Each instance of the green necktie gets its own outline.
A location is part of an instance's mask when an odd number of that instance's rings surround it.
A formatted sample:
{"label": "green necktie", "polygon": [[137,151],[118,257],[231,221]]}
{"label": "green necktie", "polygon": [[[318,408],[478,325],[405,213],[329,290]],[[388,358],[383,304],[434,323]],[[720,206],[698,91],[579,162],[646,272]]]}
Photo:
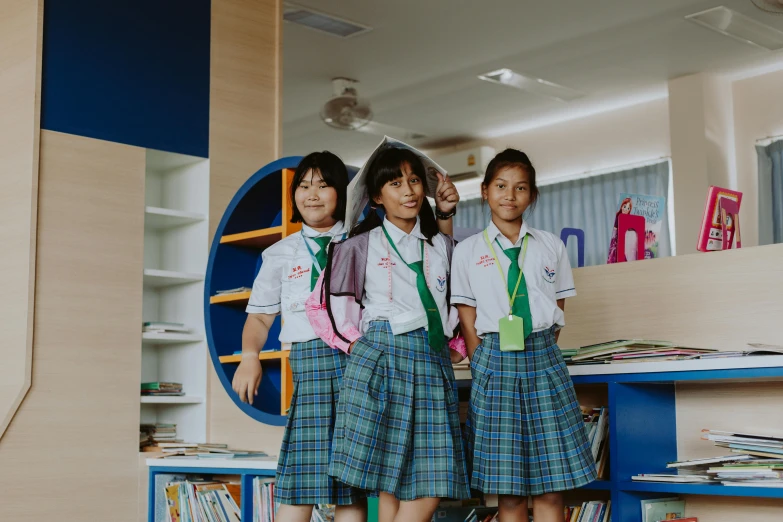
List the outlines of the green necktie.
{"label": "green necktie", "polygon": [[524,335],[526,339],[532,331],[532,319],[525,277],[519,266],[519,259],[521,247],[514,247],[502,250],[511,262],[509,267],[507,280],[508,294],[512,295],[519,279],[521,278],[516,294],[513,298],[512,314],[523,319]]}
{"label": "green necktie", "polygon": [[393,241],[384,227],[382,227],[388,241],[397,255],[416,275],[416,283],[422,304],[426,312],[428,327],[428,337],[430,348],[437,352],[441,351],[445,343],[445,336],[441,318],[437,304],[432,293],[427,284],[424,269],[424,244],[423,240],[419,240],[421,248],[421,260],[413,263],[407,263],[397,249]]}
{"label": "green necktie", "polygon": [[332,239],[331,236],[310,237],[320,248],[315,255],[315,261],[317,262],[318,266],[314,262],[311,272],[311,291],[314,290],[321,271],[326,267],[328,256],[328,252],[327,248]]}

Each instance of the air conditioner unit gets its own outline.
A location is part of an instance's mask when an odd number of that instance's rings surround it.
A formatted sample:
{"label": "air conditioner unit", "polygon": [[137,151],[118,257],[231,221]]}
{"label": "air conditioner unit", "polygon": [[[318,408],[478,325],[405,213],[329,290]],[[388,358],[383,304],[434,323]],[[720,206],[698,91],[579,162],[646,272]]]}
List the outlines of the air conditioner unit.
{"label": "air conditioner unit", "polygon": [[472,179],[482,179],[488,164],[495,155],[495,149],[486,146],[468,149],[435,157],[433,157],[434,161],[444,168],[453,182],[464,181]]}

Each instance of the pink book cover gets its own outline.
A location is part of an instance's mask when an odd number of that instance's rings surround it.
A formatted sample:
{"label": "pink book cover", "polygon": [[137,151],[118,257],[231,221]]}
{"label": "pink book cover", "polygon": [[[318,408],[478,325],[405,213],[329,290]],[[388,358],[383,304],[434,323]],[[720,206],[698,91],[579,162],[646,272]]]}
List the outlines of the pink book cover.
{"label": "pink book cover", "polygon": [[[723,198],[729,199],[736,202],[738,206],[741,204],[742,196],[741,192],[736,191],[715,186],[711,186],[708,190],[702,223],[697,243],[697,250],[704,252],[713,251],[720,251],[723,247],[722,229],[720,219],[720,200]],[[733,223],[728,223],[728,230],[733,230]]]}

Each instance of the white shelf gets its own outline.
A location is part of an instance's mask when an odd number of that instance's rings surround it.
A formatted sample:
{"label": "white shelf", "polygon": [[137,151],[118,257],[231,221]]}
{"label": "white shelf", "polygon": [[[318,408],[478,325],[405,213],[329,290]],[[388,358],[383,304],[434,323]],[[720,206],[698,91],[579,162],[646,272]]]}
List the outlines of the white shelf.
{"label": "white shelf", "polygon": [[273,470],[277,469],[278,461],[277,457],[270,456],[269,458],[264,460],[254,459],[228,459],[214,458],[200,459],[196,458],[146,459],[147,466],[163,470],[169,469],[175,471],[181,468],[208,468],[231,469],[246,469]]}
{"label": "white shelf", "polygon": [[204,275],[192,273],[153,269],[144,269],[144,285],[149,287],[156,288],[199,282],[204,281]]}
{"label": "white shelf", "polygon": [[197,334],[173,333],[162,333],[144,332],[142,335],[142,340],[143,344],[154,345],[161,345],[182,344],[202,342],[205,338],[201,335]]}
{"label": "white shelf", "polygon": [[140,403],[145,404],[181,405],[194,404],[200,404],[204,402],[203,397],[186,396],[144,396],[140,397]]}
{"label": "white shelf", "polygon": [[201,222],[206,219],[205,215],[197,213],[169,209],[157,207],[147,206],[145,209],[145,227],[151,229],[158,230],[162,230],[189,225]]}

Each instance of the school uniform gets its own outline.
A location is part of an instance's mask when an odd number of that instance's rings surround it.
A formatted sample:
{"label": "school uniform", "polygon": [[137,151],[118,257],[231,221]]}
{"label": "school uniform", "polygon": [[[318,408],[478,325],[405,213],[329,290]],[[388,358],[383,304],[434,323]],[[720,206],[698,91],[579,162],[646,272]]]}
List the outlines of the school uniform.
{"label": "school uniform", "polygon": [[[555,340],[555,331],[565,326],[564,313],[557,305],[557,300],[576,296],[570,264],[563,242],[553,234],[521,225],[518,242],[514,245],[490,222],[486,240],[483,232],[470,237],[456,247],[453,258],[451,303],[476,307],[476,329],[481,341],[471,360],[472,384],[469,414],[469,452],[472,456],[471,486],[487,494],[534,495],[573,489],[593,481],[596,476],[595,466],[572,381]],[[521,253],[516,259],[524,276],[533,332],[525,339],[525,351],[500,351],[497,321],[509,315],[509,290],[496,265],[498,261],[502,272],[507,275],[512,261],[503,250],[518,247]],[[487,243],[487,238],[495,251],[494,256]],[[527,248],[522,247],[527,234]]]}
{"label": "school uniform", "polygon": [[342,222],[338,222],[330,231],[320,233],[305,225],[300,232],[290,235],[265,250],[262,254],[262,266],[255,280],[246,312],[260,314],[282,314],[280,343],[291,343],[290,359],[294,388],[278,464],[275,492],[277,502],[284,504],[351,504],[366,495],[332,479],[327,472],[333,437],[337,403],[346,361],[346,354],[332,348],[319,338],[310,325],[305,312],[305,303],[317,278],[313,275],[320,252],[322,260],[329,242],[342,239],[346,231]]}
{"label": "school uniform", "polygon": [[[418,223],[408,235],[385,219],[384,225],[335,245],[324,278],[324,290],[313,294],[322,296],[323,306],[312,309],[328,312],[329,321],[311,319],[318,333],[333,345],[345,350],[355,341],[345,372],[337,416],[332,456],[329,473],[343,483],[362,489],[389,493],[405,501],[421,498],[469,498],[465,458],[461,438],[455,381],[445,337],[440,338],[439,346],[431,346],[430,335],[440,322],[443,332],[449,332],[447,292],[450,261],[453,242],[450,237],[438,233],[428,245]],[[431,312],[437,309],[439,318],[428,317],[418,285],[424,283],[408,265],[418,261],[432,301]]]}

